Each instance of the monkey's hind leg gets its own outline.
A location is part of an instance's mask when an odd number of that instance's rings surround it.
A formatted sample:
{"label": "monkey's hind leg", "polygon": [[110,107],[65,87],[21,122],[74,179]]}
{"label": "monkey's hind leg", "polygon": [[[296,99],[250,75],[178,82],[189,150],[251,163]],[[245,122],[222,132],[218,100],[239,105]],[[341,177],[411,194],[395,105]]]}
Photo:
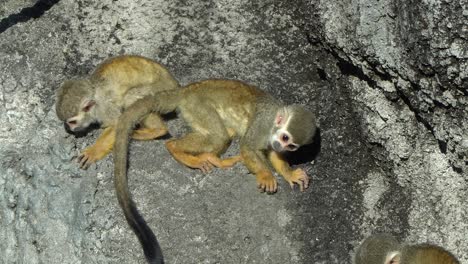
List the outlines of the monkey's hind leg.
{"label": "monkey's hind leg", "polygon": [[201,170],[205,173],[210,171],[214,167],[225,168],[233,166],[237,162],[241,160],[240,155],[224,160],[218,156],[225,151],[229,145],[231,140],[230,133],[223,124],[223,120],[215,110],[209,106],[200,102],[193,98],[193,100],[187,100],[190,102],[180,106],[180,111],[183,117],[190,125],[194,131],[179,139],[170,140],[166,143],[166,147],[176,160],[185,165],[192,168],[196,168]]}
{"label": "monkey's hind leg", "polygon": [[193,132],[179,139],[173,139],[166,142],[166,147],[173,157],[179,162],[191,168],[198,169],[205,173],[211,171],[214,167],[225,168],[233,166],[236,162],[240,161],[240,156],[237,156],[226,159],[222,159],[218,156],[226,147],[229,142],[227,137],[225,141],[217,139],[212,136],[208,137],[196,132]]}
{"label": "monkey's hind leg", "polygon": [[218,156],[212,153],[203,153],[198,155],[199,158],[207,161],[216,167],[221,168],[228,168],[233,166],[238,162],[242,161],[241,155],[237,155],[229,158],[223,159],[222,159]]}
{"label": "monkey's hind leg", "polygon": [[168,132],[168,130],[162,119],[157,113],[151,113],[147,116],[146,116],[140,124],[140,128],[139,128],[132,133],[132,138],[138,140],[151,140],[166,135]]}
{"label": "monkey's hind leg", "polygon": [[234,166],[237,162],[241,161],[241,156],[236,156],[222,160],[219,156],[227,147],[230,141],[229,137],[225,131],[224,127],[222,127],[217,129],[218,133],[206,136],[197,132],[193,132],[179,139],[170,140],[166,142],[166,147],[176,160],[190,168],[199,169],[205,173],[211,171],[213,167],[222,168],[226,168]]}

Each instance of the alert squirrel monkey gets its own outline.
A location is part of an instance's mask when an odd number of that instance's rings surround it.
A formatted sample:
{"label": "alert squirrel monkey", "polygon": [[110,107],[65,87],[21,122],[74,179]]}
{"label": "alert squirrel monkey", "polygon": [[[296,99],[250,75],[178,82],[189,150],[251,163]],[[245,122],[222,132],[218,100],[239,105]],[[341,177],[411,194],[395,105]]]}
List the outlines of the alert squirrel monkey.
{"label": "alert squirrel monkey", "polygon": [[450,253],[444,249],[435,245],[428,244],[408,245],[400,245],[394,237],[386,234],[377,234],[371,236],[364,240],[357,250],[354,261],[354,264],[459,264],[459,261]]}
{"label": "alert squirrel monkey", "polygon": [[[311,111],[299,105],[284,105],[265,92],[253,86],[238,81],[224,80],[207,80],[188,85],[184,89],[160,92],[154,96],[147,96],[126,109],[118,120],[114,153],[114,173],[119,202],[123,209],[127,220],[139,238],[149,262],[160,256],[154,253],[158,250],[156,238],[138,212],[131,198],[127,184],[127,154],[129,141],[128,136],[136,123],[149,113],[168,113],[177,109],[193,130],[181,138],[166,141],[166,147],[175,159],[186,166],[207,172],[214,167],[227,168],[242,160],[250,171],[256,175],[258,188],[262,191],[273,192],[277,191],[277,182],[268,165],[268,159],[274,168],[282,175],[291,186],[299,184],[301,191],[308,187],[310,177],[301,169],[292,169],[281,154],[286,151],[295,151],[301,146],[311,142],[316,130],[315,118]],[[240,137],[241,155],[222,160],[220,156],[227,148],[234,137]]]}
{"label": "alert squirrel monkey", "polygon": [[[95,144],[83,150],[78,158],[81,167],[86,168],[93,163],[105,157],[112,149],[115,139],[115,127],[122,110],[144,96],[151,95],[163,90],[175,89],[179,87],[178,83],[166,68],[150,59],[138,56],[125,55],[108,59],[98,66],[92,75],[87,78],[68,80],[64,82],[57,92],[56,112],[60,120],[64,122],[65,129],[70,133],[79,134],[85,132],[94,124],[99,124],[104,130]],[[133,133],[132,138],[140,140],[150,140],[167,134],[167,129],[160,116],[155,113],[151,113],[141,120],[140,127]]]}

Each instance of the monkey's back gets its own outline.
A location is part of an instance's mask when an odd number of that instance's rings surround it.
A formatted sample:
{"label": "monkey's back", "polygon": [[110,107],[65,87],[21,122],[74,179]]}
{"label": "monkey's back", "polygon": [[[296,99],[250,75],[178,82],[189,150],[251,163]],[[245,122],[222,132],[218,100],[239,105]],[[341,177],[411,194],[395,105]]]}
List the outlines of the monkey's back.
{"label": "monkey's back", "polygon": [[153,95],[161,91],[175,89],[179,87],[178,83],[171,74],[165,67],[150,59],[144,57],[131,55],[124,55],[108,59],[99,65],[89,79],[93,82],[95,87],[95,99],[101,103],[97,107],[96,111],[102,122],[102,126],[105,127],[115,122],[120,115],[121,111],[138,100],[148,95]]}
{"label": "monkey's back", "polygon": [[208,80],[195,83],[188,85],[182,90],[183,96],[180,104],[181,112],[184,113],[184,117],[189,123],[195,114],[197,120],[212,118],[212,110],[216,111],[227,129],[234,131],[239,135],[244,134],[254,113],[257,100],[262,97],[267,96],[267,93],[256,87],[247,84],[240,81],[215,79],[216,80]]}
{"label": "monkey's back", "polygon": [[[153,94],[158,91],[174,89],[180,86],[171,74],[165,67],[154,61],[144,57],[132,55],[124,55],[108,59],[98,66],[91,78],[104,80],[106,84],[106,88],[111,90],[119,98],[123,100],[123,98],[128,91],[134,88],[138,88],[144,86],[148,89],[152,89],[151,93]],[[151,84],[157,84],[155,85],[147,86]]]}

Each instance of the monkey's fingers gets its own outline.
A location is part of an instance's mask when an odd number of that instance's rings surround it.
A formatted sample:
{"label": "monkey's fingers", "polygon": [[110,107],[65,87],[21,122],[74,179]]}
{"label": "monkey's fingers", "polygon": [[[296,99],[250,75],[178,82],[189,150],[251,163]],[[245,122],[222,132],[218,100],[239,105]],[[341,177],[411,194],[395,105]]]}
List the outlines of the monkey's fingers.
{"label": "monkey's fingers", "polygon": [[202,162],[202,163],[199,168],[204,173],[208,173],[215,167],[209,162]]}
{"label": "monkey's fingers", "polygon": [[237,163],[241,161],[242,161],[242,159],[241,155],[236,155],[238,156],[235,156],[221,160],[221,166],[217,166],[217,167],[224,168],[228,168],[233,166]]}
{"label": "monkey's fingers", "polygon": [[228,168],[233,166],[238,162],[242,160],[242,157],[239,155],[224,159],[219,158],[218,156],[212,153],[204,153],[197,156],[199,158],[210,163],[214,166],[218,168]]}
{"label": "monkey's fingers", "polygon": [[293,184],[298,184],[300,188],[300,191],[303,191],[308,188],[310,179],[306,173],[305,172],[305,171],[299,168],[293,171],[292,174],[287,180],[291,186],[292,187],[295,185]]}
{"label": "monkey's fingers", "polygon": [[78,162],[80,166],[81,169],[87,169],[93,162],[91,160],[90,156],[86,155],[82,153],[78,158]]}
{"label": "monkey's fingers", "polygon": [[80,164],[80,168],[85,169],[86,169],[91,165],[97,161],[103,158],[106,154],[106,152],[101,150],[101,148],[97,148],[93,146],[91,146],[82,151],[82,152],[78,157],[78,163]]}
{"label": "monkey's fingers", "polygon": [[202,160],[198,160],[196,163],[190,166],[191,167],[195,169],[199,169],[204,173],[208,173],[215,167],[210,162]]}
{"label": "monkey's fingers", "polygon": [[259,172],[256,176],[257,184],[257,188],[262,192],[264,192],[273,193],[277,191],[277,182],[276,180],[270,172]]}
{"label": "monkey's fingers", "polygon": [[273,181],[265,183],[262,184],[261,192],[274,193],[277,191],[277,182],[278,181],[274,180]]}

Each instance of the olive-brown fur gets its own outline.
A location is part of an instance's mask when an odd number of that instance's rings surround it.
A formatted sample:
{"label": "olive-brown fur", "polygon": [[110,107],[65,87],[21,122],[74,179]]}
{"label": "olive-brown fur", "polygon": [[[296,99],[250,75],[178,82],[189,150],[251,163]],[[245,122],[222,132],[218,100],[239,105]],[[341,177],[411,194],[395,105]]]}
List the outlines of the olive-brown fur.
{"label": "olive-brown fur", "polygon": [[[94,124],[98,124],[105,129],[94,145],[84,150],[78,159],[82,168],[86,168],[93,163],[103,158],[111,151],[115,137],[115,126],[122,111],[137,100],[148,95],[153,95],[161,91],[175,89],[179,87],[178,83],[167,69],[153,60],[140,56],[124,55],[106,60],[98,66],[92,74],[87,78],[67,80],[62,85],[57,92],[56,112],[59,119],[63,121],[67,132],[77,134],[85,132]],[[135,131],[134,138],[141,140],[149,140],[163,135],[168,131],[158,114],[150,114],[142,121],[140,130]]]}
{"label": "olive-brown fur", "polygon": [[354,260],[354,264],[459,264],[459,262],[455,256],[440,246],[429,244],[405,245],[399,244],[395,238],[387,234],[375,234],[367,238],[362,242],[357,251]]}
{"label": "olive-brown fur", "polygon": [[[280,153],[273,152],[270,145],[270,138],[273,131],[275,118],[279,112],[284,112],[285,105],[257,87],[239,81],[225,80],[207,80],[187,85],[182,89],[161,92],[153,96],[148,96],[138,101],[126,109],[119,119],[116,131],[116,139],[114,151],[114,171],[116,190],[123,195],[118,198],[125,212],[129,212],[133,202],[128,192],[127,179],[127,156],[129,140],[129,136],[133,128],[144,116],[154,112],[159,113],[168,113],[177,109],[191,128],[191,132],[180,138],[170,140],[166,142],[166,147],[175,159],[187,166],[207,172],[214,167],[227,168],[242,160],[249,170],[256,175],[258,188],[262,191],[275,192],[277,188],[277,184],[268,164],[268,159],[273,166],[291,185],[298,184],[302,190],[307,188],[309,178],[302,169],[291,169]],[[240,138],[241,150],[241,155],[223,159],[219,157],[226,149],[234,137]],[[315,130],[315,117],[307,120],[300,120],[304,129],[314,131],[308,134],[311,138]],[[145,237],[155,236],[149,229],[147,234],[137,233],[144,245]],[[127,220],[132,223],[132,215],[126,213]],[[294,131],[288,132],[294,137]],[[289,116],[295,115],[294,110]],[[303,140],[310,141],[310,137]]]}

